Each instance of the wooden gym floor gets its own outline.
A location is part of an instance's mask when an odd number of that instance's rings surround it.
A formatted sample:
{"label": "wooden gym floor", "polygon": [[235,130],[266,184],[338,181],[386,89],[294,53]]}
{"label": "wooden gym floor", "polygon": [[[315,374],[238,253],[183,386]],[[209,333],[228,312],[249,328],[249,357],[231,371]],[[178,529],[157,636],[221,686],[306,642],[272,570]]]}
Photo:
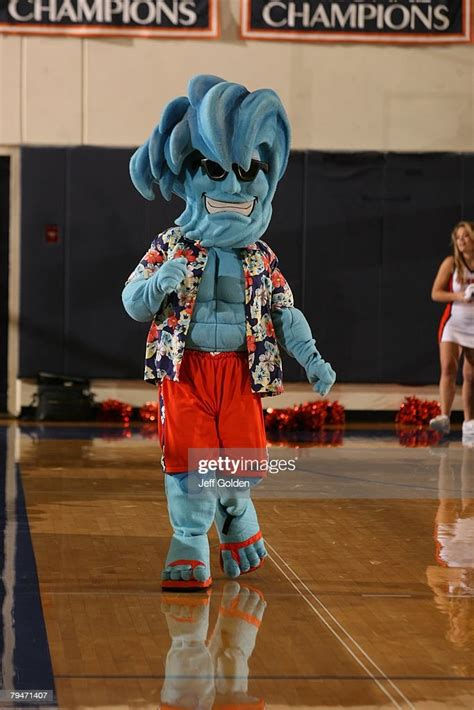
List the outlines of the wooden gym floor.
{"label": "wooden gym floor", "polygon": [[72,708],[269,708],[474,708],[474,450],[463,448],[456,432],[448,446],[409,448],[401,446],[393,430],[346,430],[341,446],[274,446],[271,458],[297,458],[297,471],[270,476],[254,494],[270,557],[264,568],[233,583],[223,578],[217,563],[217,539],[211,534],[214,584],[210,595],[162,595],[159,580],[170,532],[162,488],[158,444],[134,431],[122,436],[118,429],[20,426],[12,424],[0,428],[4,485],[3,500],[2,688],[54,690],[55,700],[49,707]]}

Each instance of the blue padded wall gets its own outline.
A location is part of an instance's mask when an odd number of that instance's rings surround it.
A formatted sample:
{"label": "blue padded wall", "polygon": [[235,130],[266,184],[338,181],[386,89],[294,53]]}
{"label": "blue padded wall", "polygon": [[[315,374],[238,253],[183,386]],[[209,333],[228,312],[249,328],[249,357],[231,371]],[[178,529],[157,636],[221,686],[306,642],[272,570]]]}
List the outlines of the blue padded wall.
{"label": "blue padded wall", "polygon": [[[449,253],[450,228],[461,218],[474,218],[474,156],[457,154],[418,154],[338,153],[312,151],[292,153],[288,169],[275,195],[273,220],[264,238],[278,254],[282,270],[293,288],[296,305],[305,312],[323,355],[333,363],[340,381],[428,383],[438,380],[437,327],[442,308],[430,300],[431,284],[440,261]],[[21,377],[33,377],[40,370],[97,378],[141,378],[147,326],[133,322],[123,311],[120,296],[124,281],[158,232],[172,225],[183,204],[177,197],[168,203],[159,196],[151,204],[140,197],[129,182],[128,162],[133,149],[77,148],[26,148],[22,152]],[[294,360],[284,357],[286,380],[304,380],[304,373]],[[59,243],[45,243],[46,224],[57,224],[60,235]]]}

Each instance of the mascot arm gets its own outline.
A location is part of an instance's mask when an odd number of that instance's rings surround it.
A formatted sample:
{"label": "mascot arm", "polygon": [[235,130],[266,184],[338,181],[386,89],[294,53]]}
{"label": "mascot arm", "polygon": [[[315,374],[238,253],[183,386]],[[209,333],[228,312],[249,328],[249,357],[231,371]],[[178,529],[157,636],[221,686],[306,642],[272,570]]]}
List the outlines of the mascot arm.
{"label": "mascot arm", "polygon": [[293,307],[294,308],[284,308],[273,311],[272,318],[278,342],[290,356],[294,357],[301,366],[306,369],[315,357],[321,358],[315,346],[315,340],[312,335],[310,327],[305,317],[301,311]]}
{"label": "mascot arm", "polygon": [[153,319],[160,307],[166,294],[159,292],[156,286],[156,279],[152,277],[147,279],[143,278],[126,284],[122,293],[122,301],[125,309],[128,315],[135,320],[141,322],[148,322]]}
{"label": "mascot arm", "polygon": [[309,324],[301,311],[292,307],[273,310],[272,318],[278,342],[290,356],[294,357],[305,370],[309,381],[314,385],[313,389],[323,396],[327,394],[334,383],[336,378],[335,374],[329,363],[325,362],[316,348]]}
{"label": "mascot arm", "polygon": [[139,322],[147,322],[152,320],[160,308],[166,295],[178,288],[187,275],[186,258],[182,256],[176,258],[168,259],[168,249],[165,237],[170,233],[168,231],[160,234],[152,243],[150,247],[127,280],[122,293],[122,301],[127,314]]}
{"label": "mascot arm", "polygon": [[186,259],[182,256],[166,262],[155,269],[151,276],[147,278],[142,276],[128,281],[122,293],[122,299],[125,309],[129,315],[137,321],[144,322],[151,320],[159,309],[164,299],[165,295],[177,289],[187,275]]}

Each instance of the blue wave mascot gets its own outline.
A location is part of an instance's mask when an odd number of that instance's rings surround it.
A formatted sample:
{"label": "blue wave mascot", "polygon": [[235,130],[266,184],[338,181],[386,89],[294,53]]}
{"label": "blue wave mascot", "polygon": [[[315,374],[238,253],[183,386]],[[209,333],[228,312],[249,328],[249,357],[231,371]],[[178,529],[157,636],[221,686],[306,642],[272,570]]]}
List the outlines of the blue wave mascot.
{"label": "blue wave mascot", "polygon": [[[172,227],[159,234],[130,276],[123,291],[123,303],[128,314],[137,321],[151,321],[146,354],[145,379],[159,385],[160,429],[167,501],[173,533],[162,577],[164,589],[196,590],[212,584],[208,532],[214,521],[219,535],[221,568],[233,579],[261,567],[266,553],[247,479],[219,478],[222,463],[227,472],[234,462],[220,455],[221,451],[258,452],[265,459],[266,439],[260,397],[282,393],[282,374],[279,345],[296,358],[319,394],[325,397],[335,380],[335,373],[318,352],[308,324],[302,313],[294,307],[293,296],[271,248],[261,239],[271,220],[273,195],[288,163],[290,132],[287,116],[277,94],[268,88],[250,92],[243,86],[211,75],[198,75],[189,82],[188,96],[171,100],[148,140],[134,154],[129,165],[133,184],[146,199],[153,200],[156,185],[168,201],[173,193],[181,197],[187,205]],[[219,453],[219,468],[199,469],[192,455],[197,451],[199,467]]]}

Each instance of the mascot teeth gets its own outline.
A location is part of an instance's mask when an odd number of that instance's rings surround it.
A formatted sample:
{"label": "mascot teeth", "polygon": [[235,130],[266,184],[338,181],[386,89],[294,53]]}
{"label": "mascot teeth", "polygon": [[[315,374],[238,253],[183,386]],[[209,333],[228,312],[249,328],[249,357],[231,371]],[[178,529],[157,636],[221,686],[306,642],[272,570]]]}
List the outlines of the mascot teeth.
{"label": "mascot teeth", "polygon": [[256,199],[245,202],[229,202],[212,199],[206,196],[205,197],[205,205],[208,213],[212,214],[222,212],[235,212],[248,217],[252,212],[256,201]]}

